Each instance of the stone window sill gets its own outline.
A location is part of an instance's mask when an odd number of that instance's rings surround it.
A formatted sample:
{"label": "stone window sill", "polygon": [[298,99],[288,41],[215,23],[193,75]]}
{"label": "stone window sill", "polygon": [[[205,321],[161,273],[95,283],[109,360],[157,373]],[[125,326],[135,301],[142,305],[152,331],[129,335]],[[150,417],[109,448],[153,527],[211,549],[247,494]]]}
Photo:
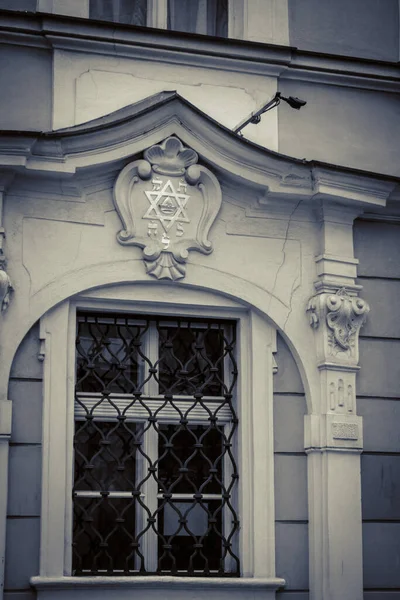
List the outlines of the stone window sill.
{"label": "stone window sill", "polygon": [[188,598],[199,600],[231,600],[248,598],[250,594],[252,599],[273,600],[277,589],[285,585],[285,580],[278,578],[197,578],[162,576],[130,577],[44,577],[39,576],[31,578],[31,584],[37,592],[39,600],[67,600],[71,598],[75,600],[99,600],[113,598],[120,600],[131,599],[134,592],[138,593],[143,600],[183,600]]}

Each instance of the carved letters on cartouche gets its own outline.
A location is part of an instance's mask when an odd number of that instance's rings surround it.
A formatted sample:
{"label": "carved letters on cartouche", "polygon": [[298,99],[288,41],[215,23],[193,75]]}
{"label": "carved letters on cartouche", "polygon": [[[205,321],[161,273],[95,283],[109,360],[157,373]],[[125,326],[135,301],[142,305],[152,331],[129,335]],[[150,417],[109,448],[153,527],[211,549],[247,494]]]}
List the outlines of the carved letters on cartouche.
{"label": "carved letters on cartouche", "polygon": [[118,176],[114,188],[114,203],[124,228],[117,234],[118,243],[125,245],[134,245],[143,248],[143,258],[145,262],[147,273],[159,279],[177,280],[183,278],[186,272],[186,263],[190,249],[206,254],[212,253],[212,245],[208,238],[208,234],[221,206],[221,190],[216,177],[205,167],[197,164],[199,155],[191,149],[185,147],[177,137],[170,137],[160,144],[152,146],[144,152],[144,159],[135,161],[127,165]]}

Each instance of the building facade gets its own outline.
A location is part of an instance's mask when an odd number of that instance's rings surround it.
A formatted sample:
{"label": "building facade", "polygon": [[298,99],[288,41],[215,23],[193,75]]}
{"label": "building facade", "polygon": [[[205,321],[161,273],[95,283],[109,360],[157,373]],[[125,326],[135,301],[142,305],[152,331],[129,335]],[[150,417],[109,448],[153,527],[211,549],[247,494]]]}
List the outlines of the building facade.
{"label": "building facade", "polygon": [[[0,212],[1,223],[0,314],[0,539],[2,596],[6,600],[94,598],[273,598],[285,600],[400,600],[400,412],[399,395],[400,333],[395,317],[400,287],[399,126],[399,1],[244,0],[208,1],[3,0],[0,4],[1,55]],[[299,111],[284,101],[236,134],[237,126],[277,94],[307,102]]]}

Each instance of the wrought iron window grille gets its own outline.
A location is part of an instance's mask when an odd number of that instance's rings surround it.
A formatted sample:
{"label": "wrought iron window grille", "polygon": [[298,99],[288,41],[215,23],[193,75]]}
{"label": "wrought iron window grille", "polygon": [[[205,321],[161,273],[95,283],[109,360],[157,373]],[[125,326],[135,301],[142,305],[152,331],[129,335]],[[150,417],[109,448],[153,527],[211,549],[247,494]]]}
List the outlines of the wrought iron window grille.
{"label": "wrought iron window grille", "polygon": [[238,472],[235,449],[238,424],[235,403],[237,377],[235,322],[226,320],[151,317],[81,312],[77,318],[73,505],[74,509],[73,542],[73,575],[130,575],[161,574],[195,576],[238,576],[240,572],[238,552],[239,519],[237,514]]}

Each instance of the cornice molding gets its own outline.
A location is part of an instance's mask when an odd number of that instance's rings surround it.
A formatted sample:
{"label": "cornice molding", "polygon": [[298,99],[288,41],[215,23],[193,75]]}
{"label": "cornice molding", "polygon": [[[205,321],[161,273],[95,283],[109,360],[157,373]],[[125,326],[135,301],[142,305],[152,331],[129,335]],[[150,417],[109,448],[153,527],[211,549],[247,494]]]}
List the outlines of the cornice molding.
{"label": "cornice molding", "polygon": [[178,64],[183,67],[191,65],[281,78],[360,88],[393,92],[400,92],[400,67],[394,63],[361,59],[303,51],[291,47],[230,39],[222,39],[150,28],[128,27],[124,25],[39,13],[29,15],[0,10],[0,31],[1,43],[23,45],[45,49],[66,50],[124,57],[131,57]]}
{"label": "cornice molding", "polygon": [[177,136],[183,143],[197,152],[202,159],[221,175],[227,174],[228,178],[258,188],[263,203],[283,199],[292,202],[308,201],[319,206],[320,200],[326,200],[341,211],[344,207],[355,206],[359,215],[367,207],[382,207],[399,180],[383,175],[376,175],[327,164],[296,159],[268,150],[249,141],[234,133],[214,120],[174,92],[162,92],[137,103],[90,122],[54,132],[42,133],[16,132],[11,131],[0,133],[0,166],[13,166],[18,170],[26,169],[31,173],[49,173],[70,176],[82,169],[105,168],[105,165],[131,159],[153,144],[157,144],[172,135]]}

